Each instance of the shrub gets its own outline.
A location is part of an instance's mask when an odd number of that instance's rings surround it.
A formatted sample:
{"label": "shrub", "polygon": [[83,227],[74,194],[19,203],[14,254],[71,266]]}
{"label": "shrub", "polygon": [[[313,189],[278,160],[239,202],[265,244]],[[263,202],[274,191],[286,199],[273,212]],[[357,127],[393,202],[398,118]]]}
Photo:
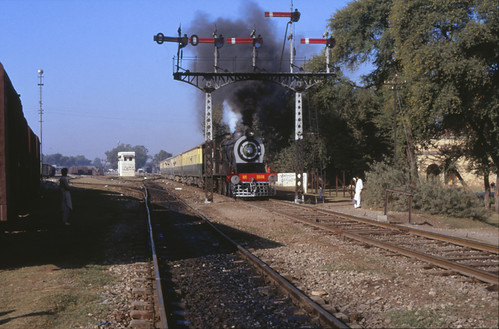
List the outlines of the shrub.
{"label": "shrub", "polygon": [[[410,192],[409,181],[410,183],[410,177],[408,171],[403,168],[394,168],[386,162],[375,162],[370,166],[370,170],[366,174],[366,183],[364,184],[363,199],[368,206],[380,208],[380,207],[384,207],[385,197],[385,189],[392,189]],[[407,210],[407,196],[389,193],[389,200],[391,209],[400,210]]]}
{"label": "shrub", "polygon": [[[443,186],[437,183],[429,182],[423,183],[419,182],[413,187],[410,186],[410,178],[409,171],[405,168],[394,168],[386,162],[378,162],[371,165],[370,169],[366,174],[366,179],[365,188],[363,192],[363,199],[368,206],[379,208],[384,207],[385,197],[385,191],[387,188],[413,193],[413,209],[421,212],[433,214],[439,214],[456,217],[466,218],[483,219],[486,213],[486,211],[483,206],[475,195],[461,187],[449,186]],[[389,193],[389,201],[390,209],[398,211],[408,211],[408,201],[407,196],[395,193]]]}
{"label": "shrub", "polygon": [[477,219],[483,219],[486,213],[486,211],[482,204],[479,200],[473,193],[468,191],[461,187],[449,186],[443,186],[439,184],[427,182],[428,183],[421,183],[416,187],[413,208],[431,214],[442,214],[444,215],[463,218],[466,217]]}

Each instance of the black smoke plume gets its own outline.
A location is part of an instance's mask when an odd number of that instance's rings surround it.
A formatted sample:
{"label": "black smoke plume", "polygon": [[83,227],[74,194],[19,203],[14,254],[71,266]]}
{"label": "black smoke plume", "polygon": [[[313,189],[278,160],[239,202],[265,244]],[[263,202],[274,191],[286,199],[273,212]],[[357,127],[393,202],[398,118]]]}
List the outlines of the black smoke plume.
{"label": "black smoke plume", "polygon": [[[252,59],[253,49],[252,44],[243,44],[231,45],[226,43],[219,51],[217,72],[279,72],[280,67],[287,69],[289,62],[281,63],[281,56],[288,59],[289,55],[288,49],[282,54],[285,31],[277,33],[274,26],[276,22],[271,18],[264,17],[265,10],[271,10],[275,8],[262,9],[256,3],[248,2],[243,9],[244,17],[234,20],[227,18],[219,18],[214,21],[209,21],[206,14],[199,13],[192,23],[184,32],[189,35],[194,34],[204,38],[213,37],[213,32],[226,38],[250,38],[253,31],[263,38],[263,45],[257,50],[256,69],[254,68]],[[283,114],[286,103],[286,96],[288,92],[285,88],[274,83],[262,81],[248,81],[234,83],[214,91],[212,95],[214,106],[226,102],[235,113],[239,113],[242,118],[240,124],[253,128],[255,118],[258,122],[258,127],[262,132],[266,130],[271,120],[275,123],[275,118]],[[194,47],[189,45],[189,52],[198,58],[189,65],[189,70],[196,72],[214,72],[214,54],[215,50],[213,44],[200,44]],[[204,114],[204,94],[199,107]],[[188,62],[184,59],[184,65]]]}

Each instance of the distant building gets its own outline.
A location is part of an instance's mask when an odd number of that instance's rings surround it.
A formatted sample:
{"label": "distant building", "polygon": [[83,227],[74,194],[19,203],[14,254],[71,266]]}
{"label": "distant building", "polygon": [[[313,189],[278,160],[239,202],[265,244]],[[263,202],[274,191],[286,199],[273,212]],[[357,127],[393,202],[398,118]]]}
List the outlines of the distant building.
{"label": "distant building", "polygon": [[118,172],[120,176],[135,176],[135,152],[119,152],[118,155]]}
{"label": "distant building", "polygon": [[[435,181],[447,184],[460,184],[468,186],[483,186],[483,177],[479,176],[469,169],[469,161],[463,156],[455,157],[450,157],[448,150],[462,147],[463,143],[461,139],[451,136],[441,136],[443,137],[433,139],[428,147],[425,148],[419,147],[416,155],[420,177],[426,177],[426,181]],[[491,182],[495,182],[496,175],[491,172],[489,178]]]}

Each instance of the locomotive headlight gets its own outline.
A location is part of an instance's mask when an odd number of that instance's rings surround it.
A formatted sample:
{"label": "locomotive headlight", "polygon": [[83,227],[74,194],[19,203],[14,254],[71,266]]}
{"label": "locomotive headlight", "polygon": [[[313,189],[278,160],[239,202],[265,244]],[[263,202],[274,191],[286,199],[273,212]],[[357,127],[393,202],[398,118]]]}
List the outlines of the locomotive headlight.
{"label": "locomotive headlight", "polygon": [[269,183],[270,182],[276,182],[277,178],[275,174],[272,174],[268,176]]}
{"label": "locomotive headlight", "polygon": [[237,138],[232,147],[231,151],[234,156],[236,164],[249,163],[263,163],[263,159],[265,152],[265,147],[262,141],[257,137],[249,137],[247,131],[245,134]]}
{"label": "locomotive headlight", "polygon": [[230,179],[231,183],[235,185],[239,183],[240,181],[240,180],[239,176],[235,175],[233,175]]}
{"label": "locomotive headlight", "polygon": [[245,157],[250,158],[254,157],[255,153],[256,153],[256,149],[254,145],[255,144],[246,144],[243,148],[243,153]]}
{"label": "locomotive headlight", "polygon": [[240,144],[239,150],[239,154],[243,160],[248,161],[252,161],[259,157],[259,147],[254,140],[247,140]]}

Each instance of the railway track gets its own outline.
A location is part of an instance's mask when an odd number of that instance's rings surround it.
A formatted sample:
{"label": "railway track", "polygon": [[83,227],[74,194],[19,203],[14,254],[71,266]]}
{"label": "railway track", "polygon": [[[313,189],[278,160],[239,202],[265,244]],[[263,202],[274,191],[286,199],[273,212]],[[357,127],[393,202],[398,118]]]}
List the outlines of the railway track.
{"label": "railway track", "polygon": [[385,249],[405,256],[417,258],[442,268],[497,286],[499,282],[499,247],[459,238],[435,234],[418,230],[337,213],[304,205],[298,205],[292,202],[271,201],[252,204],[252,206],[270,211],[336,234],[370,245]]}
{"label": "railway track", "polygon": [[[70,181],[73,183],[77,182],[78,186],[83,186],[91,188],[97,185],[102,185],[111,192],[125,194],[142,200],[143,194],[143,189],[141,186],[141,181],[134,179],[126,179],[120,178],[112,179],[102,176],[94,176],[93,179],[101,184],[91,183],[87,183],[79,181],[83,176],[75,175],[71,175]],[[55,180],[56,184],[58,183],[58,180]]]}
{"label": "railway track", "polygon": [[154,243],[156,270],[156,285],[163,288],[159,304],[164,306],[164,315],[169,328],[200,327],[223,327],[314,328],[322,327],[349,328],[345,324],[338,320],[319,306],[261,261],[220,231],[217,227],[155,182],[150,181],[146,182],[149,198],[151,236]]}

